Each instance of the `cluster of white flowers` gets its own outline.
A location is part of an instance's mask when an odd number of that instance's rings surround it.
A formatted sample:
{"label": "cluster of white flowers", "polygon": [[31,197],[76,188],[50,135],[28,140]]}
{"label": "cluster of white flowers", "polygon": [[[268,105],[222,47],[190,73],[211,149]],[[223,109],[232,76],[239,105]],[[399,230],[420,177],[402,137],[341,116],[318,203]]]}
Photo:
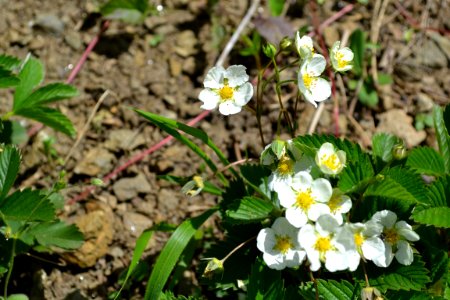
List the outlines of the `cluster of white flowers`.
{"label": "cluster of white flowers", "polygon": [[257,237],[257,247],[263,253],[263,259],[270,268],[281,270],[287,267],[298,267],[307,258],[311,271],[317,271],[323,263],[325,268],[332,272],[344,270],[355,271],[359,265],[360,260],[371,261],[379,267],[388,267],[394,258],[403,265],[410,265],[413,260],[413,251],[409,242],[419,240],[419,237],[405,221],[398,221],[395,212],[384,210],[376,213],[366,223],[349,223],[345,217],[352,207],[352,199],[333,186],[328,179],[339,174],[345,168],[346,160],[345,152],[337,149],[330,143],[323,143],[314,158],[301,154],[293,141],[276,141],[264,149],[261,158],[262,164],[269,166],[273,172],[269,179],[269,187],[277,193],[280,206],[285,209],[285,217],[278,217],[270,228],[262,229]]}

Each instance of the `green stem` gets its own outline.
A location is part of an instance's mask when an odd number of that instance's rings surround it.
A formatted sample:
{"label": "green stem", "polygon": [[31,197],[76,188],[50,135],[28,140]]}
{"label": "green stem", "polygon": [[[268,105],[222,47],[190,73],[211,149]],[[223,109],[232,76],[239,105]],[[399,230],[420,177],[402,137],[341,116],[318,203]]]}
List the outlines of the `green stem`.
{"label": "green stem", "polygon": [[10,117],[14,115],[14,113],[15,112],[11,111],[9,112],[8,112],[1,117],[2,122],[3,121],[5,121],[9,120]]}
{"label": "green stem", "polygon": [[7,293],[9,282],[11,277],[12,271],[14,264],[15,255],[17,239],[14,238],[13,241],[11,253],[11,256],[8,265],[8,272],[5,280],[4,291],[4,298],[7,299],[7,297],[8,293]]}
{"label": "green stem", "polygon": [[[291,120],[290,120],[288,112],[286,111],[282,102],[281,96],[280,79],[280,72],[277,65],[275,58],[273,58],[272,61],[274,66],[275,76],[275,89],[280,106],[281,111],[285,119],[288,126],[289,132],[292,134],[293,131],[292,126]],[[277,132],[279,132],[279,130],[277,127]]]}

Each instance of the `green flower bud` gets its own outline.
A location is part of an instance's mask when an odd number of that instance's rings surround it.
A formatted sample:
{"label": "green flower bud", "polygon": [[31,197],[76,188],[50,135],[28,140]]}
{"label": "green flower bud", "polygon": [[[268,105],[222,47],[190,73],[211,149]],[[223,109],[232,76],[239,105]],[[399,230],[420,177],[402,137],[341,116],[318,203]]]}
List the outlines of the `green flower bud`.
{"label": "green flower bud", "polygon": [[293,40],[292,39],[288,37],[284,37],[280,42],[280,49],[284,51],[290,51],[293,44]]}
{"label": "green flower bud", "polygon": [[395,160],[400,160],[406,157],[407,153],[406,147],[402,144],[397,144],[399,145],[394,146],[392,150],[392,154]]}
{"label": "green flower bud", "polygon": [[277,50],[276,48],[273,44],[269,43],[265,44],[267,45],[263,45],[263,51],[265,55],[269,58],[274,58],[277,52]]}
{"label": "green flower bud", "polygon": [[204,271],[202,276],[205,277],[210,278],[216,273],[221,273],[224,271],[223,262],[223,261],[216,258],[211,258],[206,267]]}

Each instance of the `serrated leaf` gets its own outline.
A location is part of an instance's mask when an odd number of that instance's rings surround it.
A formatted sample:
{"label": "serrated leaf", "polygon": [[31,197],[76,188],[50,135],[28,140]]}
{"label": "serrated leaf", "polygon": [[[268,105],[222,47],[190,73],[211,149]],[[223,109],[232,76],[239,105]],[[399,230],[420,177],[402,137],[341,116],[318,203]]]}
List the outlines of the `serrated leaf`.
{"label": "serrated leaf", "polygon": [[445,170],[444,161],[442,157],[438,152],[433,149],[429,147],[419,147],[412,150],[407,159],[406,165],[420,173],[430,175],[440,176],[446,174]]}
{"label": "serrated leaf", "polygon": [[16,110],[16,107],[20,107],[23,101],[32,93],[33,89],[41,83],[44,77],[44,68],[42,64],[39,60],[32,57],[28,57],[19,74],[20,84],[16,87],[14,97],[14,110]]}
{"label": "serrated leaf", "polygon": [[133,23],[138,23],[142,22],[145,18],[148,11],[148,0],[111,0],[106,3],[100,8],[100,12],[105,18],[110,19],[118,19],[126,22]]}
{"label": "serrated leaf", "polygon": [[442,156],[444,161],[444,165],[446,173],[450,173],[450,140],[449,133],[447,130],[446,123],[443,112],[442,108],[435,106],[433,113],[434,125],[436,134],[436,138],[438,142],[440,152]]}
{"label": "serrated leaf", "polygon": [[450,228],[450,207],[434,207],[414,210],[412,216],[415,222],[427,225],[432,225],[436,227]]}
{"label": "serrated leaf", "polygon": [[24,189],[24,190],[15,192],[8,197],[4,199],[0,206],[0,213],[7,223],[10,221],[23,221],[27,222],[36,221],[52,221],[55,216],[55,211],[53,206],[44,194],[43,196],[39,190]]}
{"label": "serrated leaf", "polygon": [[16,105],[14,109],[17,111],[24,108],[28,108],[34,106],[40,106],[46,104],[64,99],[70,98],[78,95],[78,90],[74,87],[70,85],[61,83],[52,83],[39,88],[36,90],[24,100],[23,100],[19,106]]}
{"label": "serrated leaf", "polygon": [[175,231],[161,252],[154,266],[147,285],[145,295],[145,300],[154,299],[158,299],[171,273],[183,251],[191,239],[200,227],[217,209],[213,208],[194,218],[189,219],[183,222]]}
{"label": "serrated leaf", "polygon": [[21,156],[17,148],[10,145],[4,146],[0,144],[0,206],[5,197],[6,197],[16,178],[19,170]]}
{"label": "serrated leaf", "polygon": [[42,223],[35,226],[30,229],[29,233],[33,235],[39,244],[48,247],[53,246],[65,249],[77,249],[83,244],[84,240],[83,234],[79,230],[76,225],[63,223],[65,222],[58,221],[54,223]]}
{"label": "serrated leaf", "polygon": [[403,300],[442,300],[446,299],[438,296],[434,296],[428,292],[429,293],[425,292],[414,291],[414,292],[410,291],[406,292],[407,291],[395,291],[397,292],[392,292],[387,294],[388,299]]}
{"label": "serrated leaf", "polygon": [[439,178],[428,187],[427,197],[428,201],[427,203],[432,207],[441,207],[439,206],[446,207],[444,206],[450,207],[450,175]]}
{"label": "serrated leaf", "polygon": [[0,67],[4,67],[3,68],[11,71],[12,70],[20,65],[21,61],[21,60],[15,57],[3,54],[1,55],[0,56]]}
{"label": "serrated leaf", "polygon": [[269,299],[285,299],[284,296],[285,293],[284,282],[279,271],[267,268],[259,257],[255,262],[252,266],[251,271],[249,278],[247,297],[249,299],[256,299],[260,300]]}
{"label": "serrated leaf", "polygon": [[47,126],[48,126],[67,135],[72,137],[75,136],[76,132],[71,121],[64,115],[58,110],[46,107],[32,107],[28,108],[23,108],[15,112],[15,114],[35,120],[40,122]]}
{"label": "serrated leaf", "polygon": [[228,210],[226,211],[226,215],[229,220],[230,218],[232,222],[240,224],[243,223],[251,223],[258,222],[268,217],[273,209],[273,204],[258,198],[252,197],[245,197],[245,198],[237,200],[235,202],[228,206]]}
{"label": "serrated leaf", "polygon": [[369,82],[365,81],[362,85],[360,90],[358,94],[358,98],[361,103],[367,106],[372,108],[376,107],[379,101],[378,93],[377,92],[374,86]]}
{"label": "serrated leaf", "polygon": [[20,79],[15,76],[9,71],[0,67],[0,88],[4,88],[13,86],[17,86],[20,82]]}
{"label": "serrated leaf", "polygon": [[393,148],[397,145],[401,144],[402,140],[394,135],[386,133],[376,133],[372,139],[372,152],[374,156],[379,157],[382,161],[386,162],[390,162],[393,158]]}
{"label": "serrated leaf", "polygon": [[271,171],[263,166],[259,165],[250,164],[242,165],[240,169],[242,176],[248,185],[249,185],[256,191],[262,195],[270,199],[270,191],[268,187],[268,178],[271,173]]}
{"label": "serrated leaf", "polygon": [[422,289],[425,285],[431,281],[428,275],[429,271],[425,267],[423,262],[420,258],[420,256],[415,255],[413,263],[411,265],[407,266],[402,265],[395,262],[387,269],[386,268],[385,273],[377,277],[378,278],[369,279],[371,285],[379,289],[384,291],[388,289],[395,290],[414,290],[418,291]]}
{"label": "serrated leaf", "polygon": [[447,104],[444,109],[443,113],[443,117],[446,129],[448,134],[450,134],[450,105],[448,104]]}
{"label": "serrated leaf", "polygon": [[359,296],[360,292],[359,293],[360,288],[358,286],[354,287],[351,283],[345,280],[338,282],[334,280],[328,280],[318,279],[318,287],[319,295],[328,300],[349,300],[356,299],[355,294]]}

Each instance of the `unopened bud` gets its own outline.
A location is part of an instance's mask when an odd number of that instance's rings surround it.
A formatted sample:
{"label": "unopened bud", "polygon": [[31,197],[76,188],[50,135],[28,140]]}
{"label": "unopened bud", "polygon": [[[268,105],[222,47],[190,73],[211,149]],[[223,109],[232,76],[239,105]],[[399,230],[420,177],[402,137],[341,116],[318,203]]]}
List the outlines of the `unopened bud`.
{"label": "unopened bud", "polygon": [[284,51],[290,51],[293,44],[293,43],[292,39],[288,37],[284,37],[280,42],[280,49]]}
{"label": "unopened bud", "polygon": [[274,58],[277,52],[277,50],[276,48],[273,44],[269,43],[265,44],[267,45],[263,45],[263,51],[265,55],[269,58]]}
{"label": "unopened bud", "polygon": [[392,150],[392,154],[395,160],[400,160],[406,157],[407,151],[404,145],[403,144],[399,144],[395,146],[394,146]]}
{"label": "unopened bud", "polygon": [[223,261],[216,258],[211,258],[206,267],[204,271],[202,276],[205,277],[211,278],[215,273],[221,273],[224,271],[223,262]]}
{"label": "unopened bud", "polygon": [[104,181],[102,179],[98,178],[93,178],[92,180],[91,178],[91,183],[92,185],[101,187],[105,185]]}
{"label": "unopened bud", "polygon": [[382,300],[383,298],[379,290],[373,287],[366,287],[361,290],[361,299],[364,300]]}

